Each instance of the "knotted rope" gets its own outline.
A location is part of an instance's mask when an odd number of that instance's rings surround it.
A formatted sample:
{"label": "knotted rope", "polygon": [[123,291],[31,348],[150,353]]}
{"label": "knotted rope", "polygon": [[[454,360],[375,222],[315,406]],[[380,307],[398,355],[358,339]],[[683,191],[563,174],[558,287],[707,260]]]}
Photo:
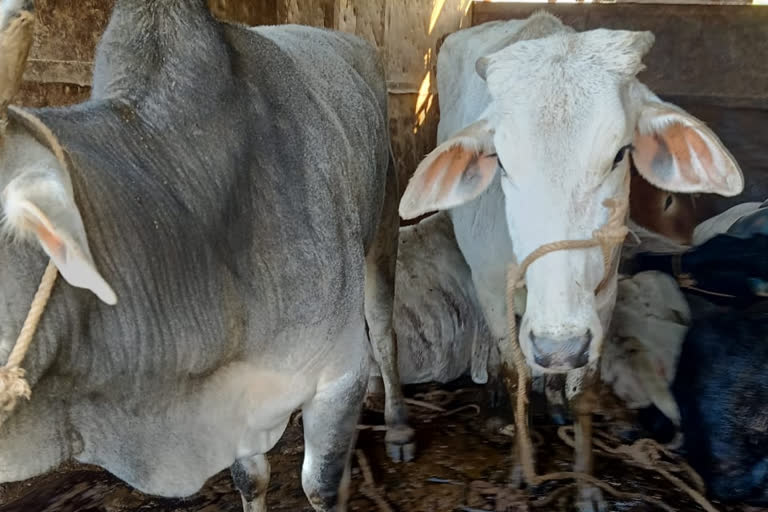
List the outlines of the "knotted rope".
{"label": "knotted rope", "polygon": [[[21,366],[32,342],[40,321],[48,302],[59,272],[53,262],[49,261],[20,332],[4,366],[0,367],[0,426],[5,421],[15,408],[20,398],[31,399],[31,389],[25,377],[25,371]],[[63,150],[57,138],[43,122],[31,113],[9,106],[9,113],[13,114],[18,121],[28,124],[37,140],[53,152],[63,169],[68,170],[69,166]]]}
{"label": "knotted rope", "polygon": [[611,210],[607,223],[594,232],[592,239],[559,241],[543,245],[527,256],[520,265],[510,264],[507,274],[507,310],[508,328],[513,359],[517,375],[517,386],[515,416],[519,453],[521,460],[524,479],[530,484],[537,484],[547,480],[566,478],[574,478],[573,473],[563,473],[555,479],[552,475],[538,476],[535,471],[533,455],[533,448],[527,423],[528,383],[530,378],[529,369],[519,343],[515,313],[515,291],[524,284],[525,273],[533,262],[545,255],[557,251],[601,247],[603,254],[605,273],[595,292],[597,294],[610,282],[616,265],[615,250],[620,247],[628,233],[626,222],[628,210],[628,199],[606,199],[603,204]]}
{"label": "knotted rope", "polygon": [[[707,512],[719,512],[705,497],[705,483],[694,469],[678,456],[652,439],[639,439],[631,445],[623,445],[612,435],[604,431],[596,430],[596,435],[604,439],[594,438],[595,452],[601,455],[620,460],[628,464],[647,470],[656,472],[685,493],[703,509]],[[606,484],[599,486],[619,499],[635,499],[652,503],[660,508],[672,512],[676,511],[653,497],[617,491]],[[572,435],[574,427],[566,426],[558,429],[558,437],[573,449],[575,446],[575,441]],[[672,473],[686,474],[691,484],[685,482],[682,478]],[[608,441],[615,443],[615,447],[609,446]],[[662,460],[664,457],[670,461]]]}
{"label": "knotted rope", "polygon": [[[555,251],[601,247],[603,254],[605,274],[595,291],[596,296],[610,282],[618,262],[616,251],[620,248],[629,231],[626,225],[628,210],[628,199],[607,199],[603,204],[611,210],[607,223],[593,233],[592,239],[559,241],[543,245],[527,256],[520,265],[510,264],[507,275],[507,315],[510,344],[517,377],[515,419],[517,442],[524,479],[529,485],[537,485],[547,481],[569,479],[590,483],[617,497],[641,497],[632,493],[621,493],[608,484],[588,474],[575,472],[557,472],[540,475],[535,473],[533,446],[527,420],[529,369],[519,343],[515,313],[515,291],[523,286],[526,271],[533,262],[545,255]],[[619,457],[638,466],[656,471],[687,494],[707,512],[718,512],[703,496],[703,484],[700,477],[688,465],[680,464],[694,482],[695,490],[665,468],[658,467],[659,451],[672,456],[651,440],[641,440],[631,446],[612,449],[599,440],[592,440],[603,453]],[[657,500],[642,496],[647,501],[651,501],[667,510],[672,510]],[[565,430],[561,429],[559,436],[573,447],[573,442],[564,437]]]}
{"label": "knotted rope", "polygon": [[57,278],[58,271],[53,262],[49,262],[16,342],[5,364],[0,370],[0,410],[4,417],[13,411],[19,398],[29,399],[31,395],[31,389],[25,378],[25,371],[21,365],[33,339]]}

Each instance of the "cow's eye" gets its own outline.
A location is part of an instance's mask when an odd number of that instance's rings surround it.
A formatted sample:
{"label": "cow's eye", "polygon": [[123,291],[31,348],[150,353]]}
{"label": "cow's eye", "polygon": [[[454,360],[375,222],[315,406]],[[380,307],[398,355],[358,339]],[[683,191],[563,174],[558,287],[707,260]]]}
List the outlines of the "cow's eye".
{"label": "cow's eye", "polygon": [[616,168],[624,159],[627,152],[632,150],[633,146],[630,144],[628,144],[619,149],[614,159],[612,166],[612,170]]}
{"label": "cow's eye", "polygon": [[492,154],[487,156],[497,157],[497,164],[499,168],[501,171],[503,177],[508,177],[508,175],[504,166],[502,163],[500,158],[498,154]]}

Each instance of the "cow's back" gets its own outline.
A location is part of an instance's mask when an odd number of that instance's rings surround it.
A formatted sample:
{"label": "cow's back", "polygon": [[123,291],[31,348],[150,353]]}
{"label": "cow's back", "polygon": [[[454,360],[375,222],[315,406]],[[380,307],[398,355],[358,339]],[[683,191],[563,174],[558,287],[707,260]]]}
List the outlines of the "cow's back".
{"label": "cow's back", "polygon": [[414,384],[432,381],[449,382],[467,373],[470,368],[473,347],[478,343],[487,346],[490,342],[490,335],[475,294],[470,271],[456,243],[450,220],[444,212],[440,212],[414,225],[401,228],[396,277],[397,281],[395,301],[395,329],[398,341],[398,362],[402,384]]}

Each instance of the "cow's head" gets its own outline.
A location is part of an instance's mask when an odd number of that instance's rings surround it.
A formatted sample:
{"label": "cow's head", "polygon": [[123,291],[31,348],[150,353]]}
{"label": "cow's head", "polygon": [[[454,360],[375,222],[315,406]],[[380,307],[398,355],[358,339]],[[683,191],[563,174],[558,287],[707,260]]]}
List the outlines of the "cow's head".
{"label": "cow's head", "polygon": [[[19,89],[26,61],[32,41],[35,18],[33,0],[1,0],[0,5],[0,212],[3,230],[16,239],[33,239],[49,255],[66,281],[75,286],[89,289],[110,305],[116,302],[115,294],[96,269],[88,245],[82,219],[74,201],[74,195],[67,166],[51,147],[52,136],[40,122],[18,110],[10,118],[8,106]],[[5,280],[9,276],[19,276],[6,268],[6,274],[0,273],[3,292],[8,294],[33,292],[38,283],[12,283]],[[29,290],[14,290],[15,285],[29,285]],[[4,266],[8,267],[8,258],[3,258]],[[24,263],[22,254],[15,259]]]}
{"label": "cow's head", "polygon": [[[500,182],[505,199],[505,216],[518,263],[543,244],[564,240],[587,239],[608,220],[609,211],[602,205],[607,198],[627,198],[630,153],[641,176],[663,190],[682,192],[709,192],[732,196],[742,192],[744,178],[736,162],[714,134],[702,122],[675,106],[662,101],[635,78],[642,67],[641,59],[653,44],[652,33],[601,29],[578,33],[561,26],[544,37],[514,41],[478,60],[476,68],[488,91],[490,102],[481,118],[438,146],[418,167],[401,201],[400,214],[407,219],[433,210],[454,208],[478,197],[491,184]],[[530,365],[542,371],[565,371],[583,366],[599,357],[606,323],[610,317],[615,296],[615,269],[605,293],[611,298],[594,294],[605,273],[601,249],[555,251],[533,262],[526,275],[528,289],[526,311],[519,329],[521,347]]]}
{"label": "cow's head", "polygon": [[639,225],[678,243],[683,244],[691,244],[698,220],[695,196],[691,194],[678,194],[665,190],[660,189],[652,185],[636,172],[632,172],[630,190],[630,217]]}

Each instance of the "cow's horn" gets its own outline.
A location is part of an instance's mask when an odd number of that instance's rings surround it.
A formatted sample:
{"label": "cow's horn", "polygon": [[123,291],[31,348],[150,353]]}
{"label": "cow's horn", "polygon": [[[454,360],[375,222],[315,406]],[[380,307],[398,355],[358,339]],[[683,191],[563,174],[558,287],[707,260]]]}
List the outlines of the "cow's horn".
{"label": "cow's horn", "polygon": [[7,108],[20,87],[26,62],[33,39],[35,22],[34,5],[34,0],[0,0],[0,137],[4,134],[7,123]]}

